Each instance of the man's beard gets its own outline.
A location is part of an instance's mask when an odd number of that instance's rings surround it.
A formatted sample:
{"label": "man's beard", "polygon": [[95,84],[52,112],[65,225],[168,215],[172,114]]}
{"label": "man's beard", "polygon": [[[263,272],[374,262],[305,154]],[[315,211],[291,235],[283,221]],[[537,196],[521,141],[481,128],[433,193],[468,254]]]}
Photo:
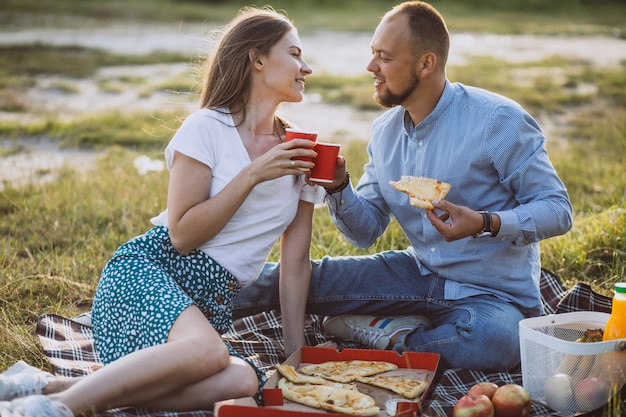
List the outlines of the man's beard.
{"label": "man's beard", "polygon": [[377,102],[384,107],[390,108],[401,104],[410,96],[420,83],[420,79],[417,75],[413,74],[410,85],[400,93],[393,93],[387,89],[386,93],[383,94],[377,93],[373,96]]}

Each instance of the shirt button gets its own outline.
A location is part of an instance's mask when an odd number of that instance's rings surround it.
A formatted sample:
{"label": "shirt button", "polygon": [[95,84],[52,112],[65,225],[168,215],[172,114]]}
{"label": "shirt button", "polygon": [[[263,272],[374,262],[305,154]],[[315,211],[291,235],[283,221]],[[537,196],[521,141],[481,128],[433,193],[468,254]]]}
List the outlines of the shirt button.
{"label": "shirt button", "polygon": [[435,247],[431,247],[430,250],[430,251],[434,253],[436,250],[436,248]]}
{"label": "shirt button", "polygon": [[418,144],[418,146],[422,147],[424,144],[424,142],[423,141],[419,141]]}

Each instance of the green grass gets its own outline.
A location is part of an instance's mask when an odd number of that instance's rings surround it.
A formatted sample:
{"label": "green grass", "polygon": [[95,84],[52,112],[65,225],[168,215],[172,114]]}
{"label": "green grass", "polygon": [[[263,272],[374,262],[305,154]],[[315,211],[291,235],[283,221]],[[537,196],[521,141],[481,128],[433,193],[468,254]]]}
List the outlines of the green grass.
{"label": "green grass", "polygon": [[[170,112],[119,112],[96,113],[76,119],[61,118],[46,113],[31,122],[0,120],[0,139],[12,139],[15,144],[0,151],[0,158],[26,151],[19,138],[46,137],[68,147],[94,148],[104,152],[94,175],[63,169],[57,181],[16,187],[6,183],[0,196],[0,371],[20,359],[41,367],[47,367],[32,328],[37,317],[45,312],[72,316],[89,309],[100,271],[118,245],[151,227],[148,219],[163,209],[167,191],[167,172],[137,176],[132,161],[140,153],[161,159],[163,148],[184,115]],[[549,136],[548,147],[554,164],[567,187],[576,213],[572,232],[542,242],[542,265],[556,272],[571,286],[578,281],[587,282],[597,291],[609,294],[614,282],[623,281],[626,273],[626,132],[626,65],[616,69],[599,69],[586,62],[554,58],[514,65],[493,58],[480,57],[461,67],[449,68],[450,79],[486,88],[516,99],[534,115],[549,120],[567,120]],[[434,2],[446,15],[450,28],[507,33],[531,30],[535,33],[626,33],[622,17],[626,9],[624,2],[608,1],[593,4],[572,0],[564,2],[518,1],[495,3],[485,0],[473,2],[449,1]],[[0,13],[0,21],[14,26],[24,23],[81,25],[93,19],[98,22],[187,20],[200,21],[224,21],[231,18],[239,3],[156,0],[163,8],[143,0],[102,2],[57,0],[27,1],[8,0]],[[110,65],[144,65],[167,62],[189,62],[189,56],[157,53],[146,56],[123,56],[92,49],[36,45],[0,46],[0,109],[17,113],[28,110],[29,103],[21,97],[21,91],[36,85],[39,76],[58,75],[73,79],[93,76],[98,69]],[[304,30],[323,28],[372,31],[379,17],[392,3],[371,0],[342,2],[340,8],[332,1],[284,1],[272,3],[286,8],[296,23],[305,22]],[[312,256],[360,254],[407,247],[408,241],[395,221],[370,249],[355,249],[337,232],[323,208],[315,212]],[[307,93],[320,94],[325,102],[351,106],[365,110],[374,108],[370,76],[316,75],[307,80]],[[155,85],[138,77],[103,80],[101,87],[114,93],[128,85],[140,86],[147,96],[161,90],[189,94],[192,99],[198,88],[185,76]],[[354,141],[342,147],[355,183],[366,160],[365,143]],[[74,94],[71,83],[57,82],[51,86],[66,95]],[[608,415],[619,415],[617,404]],[[357,6],[359,18],[351,19]],[[277,247],[270,256],[277,258]]]}

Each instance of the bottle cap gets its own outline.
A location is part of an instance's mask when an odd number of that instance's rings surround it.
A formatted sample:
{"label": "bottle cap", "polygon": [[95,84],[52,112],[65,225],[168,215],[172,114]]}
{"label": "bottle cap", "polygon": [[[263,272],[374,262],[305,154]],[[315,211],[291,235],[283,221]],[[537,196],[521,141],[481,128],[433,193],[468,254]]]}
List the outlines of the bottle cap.
{"label": "bottle cap", "polygon": [[616,283],[614,287],[615,292],[618,293],[622,294],[626,294],[626,282],[621,282],[623,283]]}

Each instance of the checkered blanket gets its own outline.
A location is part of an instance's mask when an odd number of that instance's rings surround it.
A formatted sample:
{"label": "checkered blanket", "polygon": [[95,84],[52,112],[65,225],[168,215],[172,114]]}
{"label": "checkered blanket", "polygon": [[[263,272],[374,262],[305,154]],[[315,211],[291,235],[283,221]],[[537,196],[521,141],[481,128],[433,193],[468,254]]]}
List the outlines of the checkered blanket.
{"label": "checkered blanket", "polygon": [[[56,374],[64,376],[79,376],[89,374],[102,366],[94,349],[91,328],[57,315],[47,314],[40,317],[37,323],[36,332],[42,344],[44,353],[52,365]],[[251,359],[269,374],[274,373],[274,365],[285,360],[282,340],[281,317],[274,311],[240,319],[235,321],[229,332],[223,335],[237,351]],[[424,416],[450,415],[457,400],[464,395],[471,386],[480,381],[490,381],[501,385],[507,383],[522,384],[521,369],[509,373],[486,373],[463,369],[441,369],[437,373],[428,397],[424,403]],[[569,290],[565,290],[558,277],[549,271],[543,269],[541,279],[541,292],[546,313],[562,313],[576,311],[590,311],[611,312],[611,299],[593,292],[587,284],[579,283]],[[179,413],[150,411],[143,409],[116,409],[100,415],[110,417],[207,417],[213,415],[211,411],[202,411]],[[306,340],[307,344],[313,346],[331,339],[323,332],[320,316],[308,315],[305,322]],[[531,416],[565,417],[565,414],[557,413],[538,403],[533,403]],[[361,347],[345,344],[341,347]]]}

